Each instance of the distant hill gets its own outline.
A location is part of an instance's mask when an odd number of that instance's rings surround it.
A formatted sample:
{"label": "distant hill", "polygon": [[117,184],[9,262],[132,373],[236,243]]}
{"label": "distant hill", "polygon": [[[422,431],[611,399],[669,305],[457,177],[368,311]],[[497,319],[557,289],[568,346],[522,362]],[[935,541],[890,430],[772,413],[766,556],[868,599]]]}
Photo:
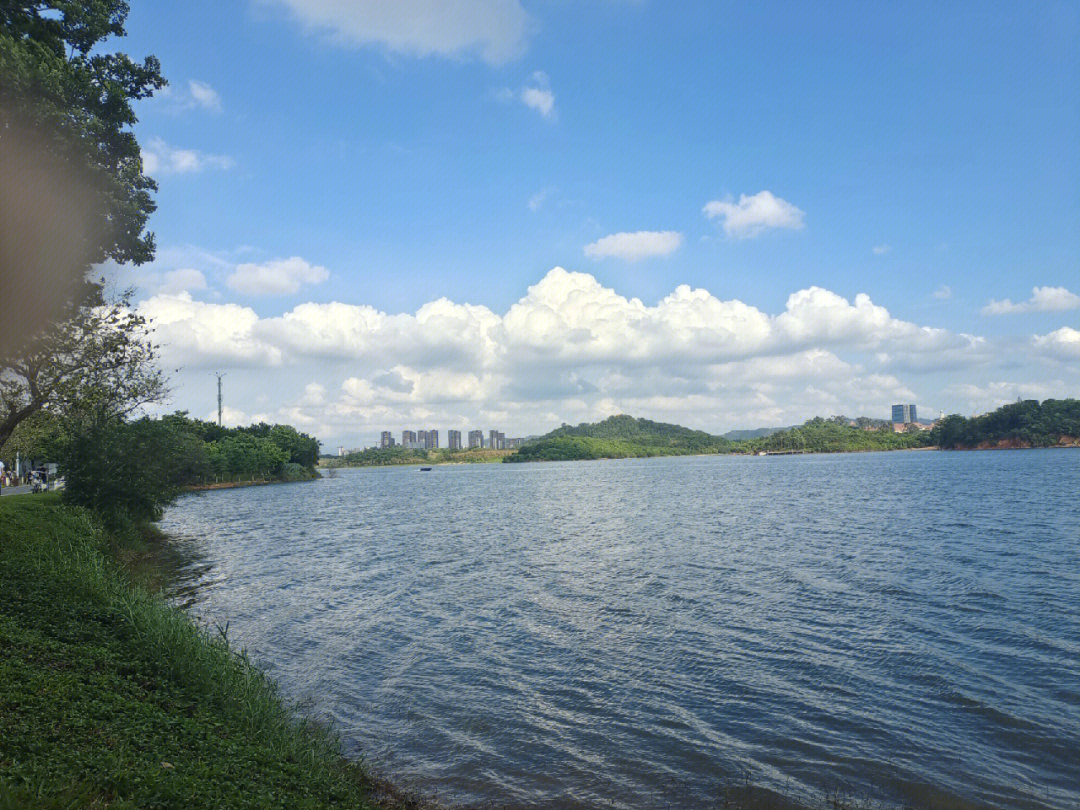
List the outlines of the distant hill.
{"label": "distant hill", "polygon": [[791,429],[792,425],[787,427],[771,427],[752,429],[740,429],[732,430],[722,434],[722,438],[732,441],[739,441],[752,439],[763,438],[782,431]]}
{"label": "distant hill", "polygon": [[677,425],[636,418],[626,415],[616,415],[596,423],[583,423],[576,426],[564,425],[537,439],[527,443],[514,455],[504,460],[511,462],[659,456],[725,452],[731,443],[721,437]]}

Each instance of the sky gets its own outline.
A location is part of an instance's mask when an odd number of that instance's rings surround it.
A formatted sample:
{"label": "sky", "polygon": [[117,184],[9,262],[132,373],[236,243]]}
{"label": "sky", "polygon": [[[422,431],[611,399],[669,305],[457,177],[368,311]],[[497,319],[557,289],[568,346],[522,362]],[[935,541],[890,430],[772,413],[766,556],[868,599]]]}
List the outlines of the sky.
{"label": "sky", "polygon": [[109,270],[116,285],[136,287],[136,308],[151,319],[174,390],[165,408],[216,418],[216,372],[224,372],[225,422],[284,421],[318,436],[327,448],[369,446],[383,429],[494,429],[520,437],[621,412],[712,431],[799,423],[817,415],[889,417],[891,403],[914,402],[922,415],[982,412],[1018,398],[1080,397],[1080,6],[1072,2],[834,3],[621,0],[189,0],[180,4],[133,0],[124,51],[159,56],[170,86],[136,108],[145,169],[158,181],[155,262]]}

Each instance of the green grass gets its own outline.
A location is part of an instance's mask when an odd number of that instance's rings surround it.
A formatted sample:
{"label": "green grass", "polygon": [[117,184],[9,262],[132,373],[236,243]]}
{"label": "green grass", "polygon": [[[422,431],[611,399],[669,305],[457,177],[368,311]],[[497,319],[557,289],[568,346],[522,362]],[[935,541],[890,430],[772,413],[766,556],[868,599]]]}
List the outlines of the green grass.
{"label": "green grass", "polygon": [[297,718],[256,666],[231,650],[222,635],[198,629],[185,614],[132,583],[114,561],[118,547],[103,536],[86,512],[63,505],[52,495],[0,499],[0,808],[195,808],[354,808],[371,807],[372,786],[359,765],[341,758],[336,737]]}

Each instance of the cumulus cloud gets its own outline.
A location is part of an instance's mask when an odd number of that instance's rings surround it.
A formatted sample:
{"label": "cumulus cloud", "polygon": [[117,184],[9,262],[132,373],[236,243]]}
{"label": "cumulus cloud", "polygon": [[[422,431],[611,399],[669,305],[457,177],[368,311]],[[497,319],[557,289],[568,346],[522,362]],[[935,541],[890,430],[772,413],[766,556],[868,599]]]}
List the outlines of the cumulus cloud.
{"label": "cumulus cloud", "polygon": [[281,365],[282,350],[257,337],[258,316],[252,309],[234,304],[207,303],[194,300],[187,291],[174,294],[158,294],[139,303],[136,312],[147,318],[154,333],[154,341],[162,346],[169,365],[199,367],[221,363],[237,365]]}
{"label": "cumulus cloud", "polygon": [[942,284],[933,292],[933,297],[940,300],[945,300],[951,298],[952,294],[951,286]]}
{"label": "cumulus cloud", "polygon": [[378,45],[391,52],[415,56],[467,57],[478,56],[489,64],[498,65],[520,56],[526,49],[532,21],[518,0],[393,0],[263,0],[286,8],[310,30],[327,33],[337,42],[362,46]]}
{"label": "cumulus cloud", "polygon": [[1035,347],[1043,353],[1064,360],[1080,360],[1080,330],[1069,327],[1063,327],[1046,335],[1035,335],[1032,340]]}
{"label": "cumulus cloud", "polygon": [[639,231],[612,234],[589,244],[584,247],[584,254],[590,258],[597,259],[611,256],[632,262],[655,256],[666,256],[676,251],[682,244],[683,236],[679,231]]}
{"label": "cumulus cloud", "polygon": [[205,276],[201,271],[191,268],[182,268],[165,273],[163,282],[159,288],[159,292],[167,294],[175,294],[186,291],[206,290],[208,285]]}
{"label": "cumulus cloud", "polygon": [[874,254],[879,256],[887,254],[891,250],[891,246],[887,244],[883,244],[872,247],[872,251]]}
{"label": "cumulus cloud", "polygon": [[142,159],[144,171],[149,175],[184,174],[201,172],[207,169],[228,170],[236,164],[229,156],[210,154],[197,150],[172,147],[160,138],[155,137],[150,139],[142,148]]}
{"label": "cumulus cloud", "polygon": [[[696,375],[701,366],[754,357],[779,356],[817,349],[845,348],[850,350],[937,354],[970,346],[967,337],[897,319],[863,294],[851,300],[815,286],[790,295],[783,311],[773,316],[738,300],[722,300],[703,289],[681,285],[653,306],[620,294],[588,274],[554,268],[501,316],[482,306],[454,303],[445,298],[427,303],[413,314],[388,314],[366,305],[303,303],[277,317],[259,319],[252,310],[235,305],[194,302],[188,294],[158,295],[142,303],[142,309],[161,323],[176,325],[187,320],[196,336],[209,341],[210,325],[219,319],[242,358],[258,356],[296,364],[314,359],[379,363],[392,356],[403,367],[422,369],[472,370],[499,375],[514,374],[523,369],[559,366],[576,373],[586,364],[632,368],[653,364],[668,371],[678,362]],[[400,377],[379,378],[398,387],[405,385]],[[223,350],[216,341],[205,344],[216,355]],[[198,347],[198,338],[181,341],[187,347]]]}
{"label": "cumulus cloud", "polygon": [[[848,298],[818,286],[796,291],[774,313],[683,284],[651,305],[604,285],[590,274],[553,268],[504,312],[438,298],[409,313],[388,313],[367,305],[305,302],[269,318],[239,305],[195,301],[188,292],[157,294],[139,304],[139,312],[152,319],[165,363],[195,369],[234,368],[232,391],[245,373],[258,380],[253,404],[234,393],[233,404],[250,412],[268,410],[338,444],[363,431],[425,427],[497,427],[517,435],[549,429],[563,420],[573,422],[626,412],[709,429],[791,423],[819,414],[886,415],[892,401],[911,401],[953,409],[961,393],[930,402],[914,382],[937,376],[951,383],[958,369],[982,385],[988,377],[976,369],[1002,369],[1002,350],[1065,359],[1080,357],[1080,332],[1068,328],[1013,346],[899,319],[864,294]],[[274,365],[276,412],[261,400],[268,390],[259,370]],[[290,378],[296,381],[291,395],[276,393]]]}
{"label": "cumulus cloud", "polygon": [[321,283],[329,278],[329,272],[325,267],[313,265],[296,255],[290,258],[271,261],[263,264],[245,263],[239,264],[226,281],[227,287],[247,295],[280,295],[293,294],[299,291],[302,285]]}
{"label": "cumulus cloud", "polygon": [[725,233],[730,237],[740,239],[757,237],[766,230],[779,228],[797,230],[804,228],[804,212],[792,204],[775,196],[766,189],[754,195],[741,195],[737,203],[730,199],[709,201],[703,208],[703,215],[712,220],[720,220]]}
{"label": "cumulus cloud", "polygon": [[1080,295],[1071,292],[1064,287],[1044,287],[1033,287],[1032,295],[1029,300],[1015,303],[1008,299],[1000,300],[991,300],[982,310],[983,315],[996,315],[1020,313],[1065,311],[1080,308]]}

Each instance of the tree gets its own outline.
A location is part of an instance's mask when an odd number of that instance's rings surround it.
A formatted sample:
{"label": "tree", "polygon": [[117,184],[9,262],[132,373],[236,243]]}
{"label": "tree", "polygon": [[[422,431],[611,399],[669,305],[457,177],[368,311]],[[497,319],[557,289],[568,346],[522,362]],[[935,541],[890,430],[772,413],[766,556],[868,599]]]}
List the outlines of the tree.
{"label": "tree", "polygon": [[[0,4],[0,301],[5,301],[4,329],[0,331],[0,382],[3,410],[0,414],[0,446],[18,423],[51,402],[50,395],[62,396],[77,373],[100,381],[138,364],[137,327],[123,299],[106,308],[101,284],[87,278],[91,266],[106,261],[140,264],[154,257],[154,239],[145,226],[154,206],[155,182],[143,173],[140,148],[130,127],[137,121],[132,104],[165,85],[154,56],[140,62],[106,48],[113,39],[125,36],[127,0],[3,0]],[[57,367],[49,367],[53,352],[61,358]],[[89,334],[89,346],[76,344]],[[133,386],[144,389],[147,378]]]}
{"label": "tree", "polygon": [[139,147],[130,128],[137,121],[131,101],[147,97],[165,84],[154,56],[137,63],[123,53],[108,53],[102,45],[123,35],[128,6],[126,0],[6,0],[0,4],[0,267],[0,301],[20,300],[19,310],[7,313],[8,327],[0,338],[0,356],[15,346],[11,339],[32,334],[57,315],[84,279],[90,265],[107,260],[141,263],[153,258],[154,237],[144,229],[153,209],[154,181],[143,174]]}
{"label": "tree", "polygon": [[154,347],[149,342],[145,320],[130,309],[127,296],[109,305],[102,301],[100,290],[88,301],[71,302],[67,308],[67,316],[26,345],[22,353],[0,364],[0,449],[23,420],[45,409],[61,415],[73,422],[99,424],[113,417],[126,415],[141,405],[161,400],[166,390],[164,377],[154,364]]}
{"label": "tree", "polygon": [[163,507],[174,500],[191,469],[191,463],[201,449],[201,442],[194,436],[178,431],[166,422],[145,418],[130,422],[116,417],[70,435],[59,464],[66,479],[64,501],[92,509],[114,530],[124,530],[135,524],[160,518]]}

